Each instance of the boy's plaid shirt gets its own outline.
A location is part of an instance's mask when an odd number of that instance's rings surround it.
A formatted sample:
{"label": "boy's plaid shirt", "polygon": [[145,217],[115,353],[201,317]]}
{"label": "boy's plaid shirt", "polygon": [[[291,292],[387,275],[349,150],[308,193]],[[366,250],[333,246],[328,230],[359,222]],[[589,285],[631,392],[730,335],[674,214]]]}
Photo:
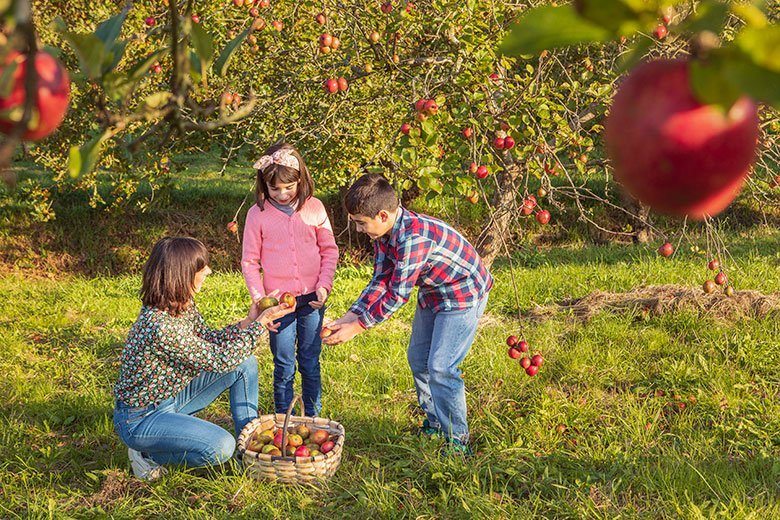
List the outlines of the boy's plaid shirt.
{"label": "boy's plaid shirt", "polygon": [[418,300],[421,307],[431,309],[435,312],[466,309],[476,304],[492,287],[493,280],[474,248],[462,235],[440,220],[401,208],[401,212],[390,234],[375,240],[374,247],[375,258],[373,279],[349,310],[358,315],[360,323],[367,328],[386,320],[408,300],[415,285],[419,287]]}

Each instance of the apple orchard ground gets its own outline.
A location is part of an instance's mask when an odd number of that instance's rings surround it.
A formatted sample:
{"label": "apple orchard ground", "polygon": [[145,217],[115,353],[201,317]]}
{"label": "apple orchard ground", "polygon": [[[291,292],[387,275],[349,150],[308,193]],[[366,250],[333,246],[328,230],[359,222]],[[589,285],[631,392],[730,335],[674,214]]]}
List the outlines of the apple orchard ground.
{"label": "apple orchard ground", "polygon": [[[343,423],[347,433],[343,464],[325,490],[256,483],[235,466],[206,471],[176,471],[152,485],[129,478],[126,452],[112,430],[110,392],[123,339],[138,311],[138,276],[33,278],[9,273],[0,277],[1,369],[0,516],[156,517],[359,518],[602,518],[618,516],[645,518],[780,518],[780,320],[775,312],[760,318],[719,317],[689,308],[670,313],[598,312],[584,322],[559,313],[541,321],[518,321],[508,266],[500,263],[493,268],[497,281],[476,343],[463,365],[476,456],[469,460],[438,458],[438,442],[419,439],[412,433],[420,420],[405,353],[414,306],[408,304],[394,319],[349,344],[323,350],[324,415]],[[515,270],[523,311],[600,291],[622,292],[650,284],[678,284],[698,289],[707,273],[703,257],[685,252],[670,260],[657,257],[653,246],[535,250]],[[779,232],[756,229],[749,238],[736,238],[728,243],[739,265],[728,273],[737,289],[780,292]],[[199,297],[202,312],[214,326],[240,318],[246,307],[245,287],[238,272],[212,274]],[[336,317],[345,311],[370,275],[370,266],[340,268],[327,317]],[[506,354],[505,337],[512,332],[524,338],[547,359],[536,378],[529,378]],[[265,342],[257,349],[261,368],[261,409],[271,410],[272,361]],[[228,405],[223,398],[205,411],[203,416],[229,427]]]}

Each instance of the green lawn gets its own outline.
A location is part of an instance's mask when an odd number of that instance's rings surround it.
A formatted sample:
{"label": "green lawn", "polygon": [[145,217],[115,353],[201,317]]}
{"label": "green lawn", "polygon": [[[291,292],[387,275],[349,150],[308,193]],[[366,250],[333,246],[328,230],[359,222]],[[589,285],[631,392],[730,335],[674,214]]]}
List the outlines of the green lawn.
{"label": "green lawn", "polygon": [[[437,441],[421,440],[412,433],[421,420],[405,355],[413,308],[409,304],[391,321],[345,345],[325,349],[323,355],[324,415],[343,423],[347,432],[343,464],[324,490],[257,483],[235,466],[206,471],[178,470],[150,485],[130,478],[126,451],[113,433],[111,389],[124,336],[137,315],[139,276],[37,279],[11,274],[0,278],[0,517],[112,517],[401,518],[780,518],[780,320],[777,315],[759,320],[722,320],[690,313],[654,317],[602,314],[585,325],[562,316],[539,324],[518,321],[508,263],[494,265],[496,283],[480,333],[463,366],[476,456],[470,460],[439,458]],[[513,262],[522,310],[597,290],[626,291],[639,285],[673,283],[699,286],[707,275],[703,256],[686,251],[671,260],[658,258],[651,247],[610,247],[527,252]],[[750,237],[735,237],[729,246],[739,265],[728,273],[738,289],[780,292],[780,232],[752,230]],[[202,312],[213,326],[241,318],[248,300],[240,273],[212,274],[198,298]],[[339,269],[328,317],[338,317],[357,295],[370,275],[369,265]],[[537,377],[531,379],[506,355],[505,336],[519,333],[547,358]],[[272,360],[264,338],[257,351],[261,366],[261,409],[271,410]],[[224,398],[205,411],[208,417],[229,428],[228,404]]]}

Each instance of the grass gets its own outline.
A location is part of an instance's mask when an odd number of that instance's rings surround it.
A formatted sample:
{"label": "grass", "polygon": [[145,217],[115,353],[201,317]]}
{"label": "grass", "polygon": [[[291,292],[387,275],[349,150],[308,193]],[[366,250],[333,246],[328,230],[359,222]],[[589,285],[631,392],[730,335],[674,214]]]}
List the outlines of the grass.
{"label": "grass", "polygon": [[[721,322],[689,312],[650,318],[604,314],[583,325],[561,317],[535,325],[517,320],[509,264],[494,265],[496,283],[480,333],[463,366],[476,457],[467,460],[439,458],[437,442],[418,438],[412,433],[421,420],[405,355],[414,305],[406,305],[391,321],[347,344],[323,351],[324,415],[343,423],[347,432],[344,460],[325,489],[257,483],[233,465],[209,470],[178,470],[150,485],[129,478],[126,451],[113,432],[111,387],[118,373],[117,361],[125,334],[137,315],[139,278],[134,275],[84,277],[68,275],[33,280],[16,273],[0,276],[0,373],[0,517],[18,517],[347,518],[778,518],[780,509],[780,320],[772,319]],[[607,246],[534,251],[516,256],[513,263],[521,309],[596,290],[624,291],[641,284],[679,283],[698,285],[705,275],[704,258],[687,250],[671,260],[657,258],[652,248]],[[733,239],[730,249],[740,264],[728,273],[738,289],[780,292],[776,246],[780,233],[767,231]],[[242,317],[247,299],[241,275],[225,270],[210,276],[198,300],[202,311],[212,325],[222,325]],[[370,275],[370,265],[340,267],[328,317],[336,317],[346,310]],[[505,336],[519,332],[547,360],[536,378],[528,378],[506,354]],[[261,410],[271,410],[272,361],[265,338],[259,346]],[[229,428],[228,404],[223,396],[203,414]]]}

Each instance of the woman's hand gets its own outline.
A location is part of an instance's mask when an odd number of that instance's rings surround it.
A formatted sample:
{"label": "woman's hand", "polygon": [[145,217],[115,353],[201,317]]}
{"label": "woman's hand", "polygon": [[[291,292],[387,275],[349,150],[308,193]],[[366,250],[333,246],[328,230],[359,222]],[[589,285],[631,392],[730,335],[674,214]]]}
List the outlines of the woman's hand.
{"label": "woman's hand", "polygon": [[309,302],[309,305],[313,308],[318,309],[323,307],[328,298],[328,291],[325,287],[321,287],[316,290],[317,300]]}
{"label": "woman's hand", "polygon": [[256,320],[259,320],[262,326],[270,331],[277,332],[279,324],[274,322],[285,315],[289,314],[295,310],[295,304],[291,307],[283,303],[282,304],[265,309]]}

